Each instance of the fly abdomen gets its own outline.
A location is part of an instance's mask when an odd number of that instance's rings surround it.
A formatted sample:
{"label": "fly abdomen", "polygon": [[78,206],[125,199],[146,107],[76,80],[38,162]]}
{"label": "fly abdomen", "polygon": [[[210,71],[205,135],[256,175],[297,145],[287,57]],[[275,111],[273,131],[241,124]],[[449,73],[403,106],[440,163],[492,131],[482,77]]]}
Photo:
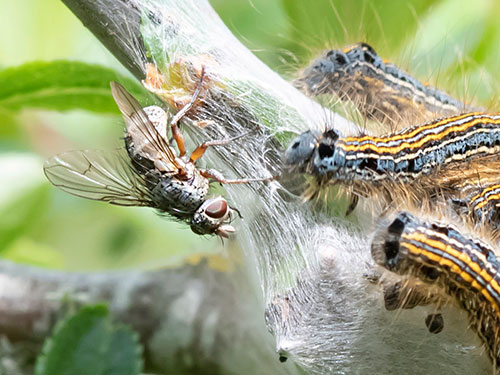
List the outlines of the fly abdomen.
{"label": "fly abdomen", "polygon": [[146,174],[150,171],[155,169],[154,162],[138,153],[135,146],[133,139],[127,133],[124,138],[125,142],[125,146],[128,154],[131,160],[132,164],[135,169],[141,176]]}
{"label": "fly abdomen", "polygon": [[174,177],[165,177],[160,180],[155,187],[151,189],[153,199],[156,204],[158,209],[164,212],[171,214],[176,217],[183,219],[191,218],[193,213],[206,198],[208,191],[208,182],[204,183],[201,178],[196,184],[191,181],[184,181]]}

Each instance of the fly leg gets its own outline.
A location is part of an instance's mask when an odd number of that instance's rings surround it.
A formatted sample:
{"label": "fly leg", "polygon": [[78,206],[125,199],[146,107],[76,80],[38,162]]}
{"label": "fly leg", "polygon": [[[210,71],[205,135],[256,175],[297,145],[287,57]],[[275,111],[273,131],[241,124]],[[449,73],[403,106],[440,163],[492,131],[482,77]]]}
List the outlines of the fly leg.
{"label": "fly leg", "polygon": [[278,178],[275,176],[264,178],[257,178],[237,179],[229,180],[224,177],[221,173],[213,169],[203,169],[199,171],[203,177],[214,180],[222,184],[245,184],[253,182],[263,182],[272,181]]}
{"label": "fly leg", "polygon": [[200,94],[205,74],[205,68],[203,65],[201,72],[200,78],[198,82],[197,86],[193,94],[189,103],[185,105],[182,109],[177,112],[170,122],[170,126],[173,137],[177,145],[179,152],[180,158],[186,154],[185,141],[183,136],[178,127],[178,123],[193,107]]}
{"label": "fly leg", "polygon": [[233,137],[225,139],[208,141],[204,142],[197,147],[192,153],[190,157],[190,162],[195,162],[203,156],[208,147],[219,146],[223,146],[228,144],[234,141],[247,136],[257,130],[259,127],[246,133]]}

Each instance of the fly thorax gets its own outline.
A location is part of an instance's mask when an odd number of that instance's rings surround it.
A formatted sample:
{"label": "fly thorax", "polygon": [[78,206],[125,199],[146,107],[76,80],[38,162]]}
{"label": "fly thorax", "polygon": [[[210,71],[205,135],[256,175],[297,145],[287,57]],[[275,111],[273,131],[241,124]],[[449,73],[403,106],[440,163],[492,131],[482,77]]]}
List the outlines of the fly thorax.
{"label": "fly thorax", "polygon": [[[154,161],[163,159],[164,155],[161,154],[156,145],[151,143],[152,135],[145,134],[145,130],[135,122],[129,122],[127,125],[126,134],[125,136],[127,145],[127,149],[133,158],[137,156]],[[168,115],[163,109],[157,106],[151,106],[144,108],[144,111],[160,136],[168,143],[167,131]]]}
{"label": "fly thorax", "polygon": [[168,141],[167,137],[167,133],[168,115],[161,107],[157,106],[150,106],[143,108],[143,109],[146,114],[151,122],[155,127],[158,132],[164,139]]}
{"label": "fly thorax", "polygon": [[209,189],[209,180],[200,174],[200,171],[198,170],[193,162],[187,161],[185,159],[181,159],[183,164],[183,170],[185,171],[185,175],[183,176],[183,180],[187,181],[191,185],[198,190],[203,191],[205,195]]}
{"label": "fly thorax", "polygon": [[192,185],[195,186],[202,196],[205,197],[208,192],[209,188],[209,180],[203,176],[202,176],[198,170],[195,170],[193,176],[193,181]]}
{"label": "fly thorax", "polygon": [[175,176],[171,177],[163,177],[151,191],[157,207],[176,216],[173,211],[177,211],[186,212],[189,217],[200,205],[206,198],[209,187],[208,181],[197,172],[189,179],[180,179]]}

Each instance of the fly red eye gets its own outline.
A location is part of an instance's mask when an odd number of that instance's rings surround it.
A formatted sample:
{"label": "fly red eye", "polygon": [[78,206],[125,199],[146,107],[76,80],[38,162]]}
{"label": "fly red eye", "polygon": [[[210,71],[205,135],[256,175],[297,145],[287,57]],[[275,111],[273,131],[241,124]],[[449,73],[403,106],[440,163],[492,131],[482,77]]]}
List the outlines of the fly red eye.
{"label": "fly red eye", "polygon": [[223,199],[220,199],[213,202],[206,207],[205,212],[208,216],[212,218],[217,219],[221,218],[226,215],[228,208],[227,202]]}

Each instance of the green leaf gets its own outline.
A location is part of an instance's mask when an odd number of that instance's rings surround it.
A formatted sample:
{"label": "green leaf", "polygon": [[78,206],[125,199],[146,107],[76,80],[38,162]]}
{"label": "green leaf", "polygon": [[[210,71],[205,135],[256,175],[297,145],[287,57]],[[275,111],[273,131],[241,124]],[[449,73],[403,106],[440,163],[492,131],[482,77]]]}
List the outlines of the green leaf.
{"label": "green leaf", "polygon": [[10,243],[26,233],[40,218],[44,213],[46,209],[48,201],[48,190],[49,186],[44,178],[42,170],[42,163],[40,159],[34,155],[22,153],[4,153],[0,158],[0,181],[2,181],[0,188],[0,252],[4,251]]}
{"label": "green leaf", "polygon": [[72,61],[61,60],[50,62],[32,62],[16,67],[8,68],[0,71],[0,108],[9,111],[17,111],[27,108],[37,108],[61,111],[77,109],[82,109],[100,113],[119,113],[118,109],[112,98],[109,83],[113,81],[120,81],[139,101],[146,99],[145,90],[135,81],[113,70],[103,66]]}
{"label": "green leaf", "polygon": [[56,326],[54,335],[46,341],[35,367],[35,375],[137,375],[142,371],[141,348],[137,339],[137,335],[127,328],[121,325],[117,326],[110,319],[107,307],[100,305],[84,307],[75,315],[63,321]]}
{"label": "green leaf", "polygon": [[[432,72],[442,74],[456,63],[459,56],[465,56],[476,48],[479,44],[484,31],[485,19],[488,15],[484,2],[465,2],[458,8],[455,0],[447,0],[442,2],[437,6],[425,17],[421,18],[418,32],[410,43],[412,52],[412,71],[423,76]],[[460,73],[457,79],[462,79],[462,71]],[[460,22],[453,21],[460,20]]]}
{"label": "green leaf", "polygon": [[294,45],[289,39],[289,21],[285,12],[279,1],[258,0],[244,1],[211,0],[210,3],[226,25],[232,32],[243,44],[268,65],[276,69],[291,68],[283,63],[284,59],[292,64],[294,64],[287,52],[293,49]]}
{"label": "green leaf", "polygon": [[125,326],[120,326],[115,329],[112,334],[110,346],[111,350],[108,351],[108,355],[105,364],[105,368],[103,374],[110,375],[131,375],[141,373],[142,369],[142,363],[141,356],[142,352],[140,344],[138,342],[137,334],[129,328]]}
{"label": "green leaf", "polygon": [[321,49],[342,47],[346,44],[363,41],[372,44],[376,51],[383,56],[388,56],[388,52],[392,51],[403,43],[408,36],[413,34],[418,25],[418,17],[427,11],[434,4],[440,2],[435,0],[379,0],[375,1],[359,0],[342,1],[336,0],[317,0],[313,2],[290,0],[281,0],[282,5],[290,20],[293,32],[292,38],[296,43],[296,48],[292,50],[300,58],[308,58],[311,53]]}
{"label": "green leaf", "polygon": [[14,149],[25,140],[22,136],[17,116],[12,112],[0,107],[0,149],[5,150]]}
{"label": "green leaf", "polygon": [[0,205],[0,252],[4,251],[8,245],[18,237],[24,234],[43,214],[48,202],[48,184],[44,183],[43,185],[36,186],[31,189],[26,189],[21,196],[15,197],[12,201],[5,205]]}
{"label": "green leaf", "polygon": [[20,236],[2,251],[2,258],[10,260],[17,263],[27,264],[43,268],[60,269],[64,269],[65,264],[63,256],[58,250],[51,246],[43,243],[37,239],[32,239],[27,236]]}

